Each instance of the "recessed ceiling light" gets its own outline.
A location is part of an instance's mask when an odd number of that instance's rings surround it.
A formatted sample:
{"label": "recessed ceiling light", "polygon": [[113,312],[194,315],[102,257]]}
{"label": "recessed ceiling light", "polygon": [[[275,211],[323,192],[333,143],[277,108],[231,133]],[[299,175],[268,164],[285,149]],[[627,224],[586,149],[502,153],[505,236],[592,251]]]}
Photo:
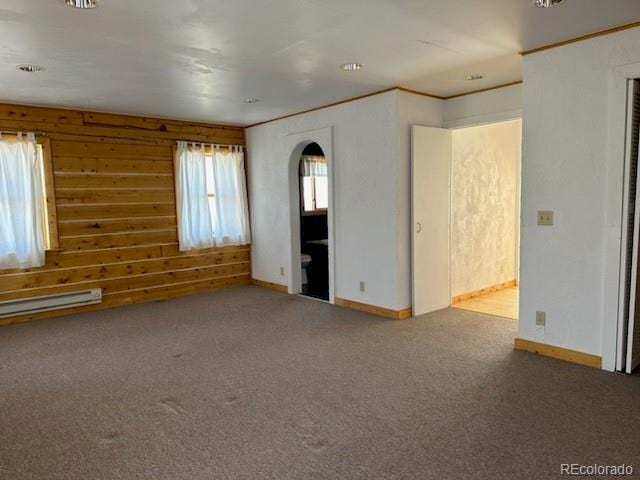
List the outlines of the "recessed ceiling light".
{"label": "recessed ceiling light", "polygon": [[484,78],[484,76],[480,74],[472,74],[465,77],[465,80],[469,81],[473,81],[480,80]]}
{"label": "recessed ceiling light", "polygon": [[65,4],[68,6],[81,9],[90,9],[94,8],[98,6],[98,0],[65,0]]}
{"label": "recessed ceiling light", "polygon": [[259,102],[260,100],[257,98],[253,97],[249,97],[244,99],[243,98],[243,102],[249,104],[254,104]]}
{"label": "recessed ceiling light", "polygon": [[16,67],[18,70],[29,73],[36,73],[44,71],[46,69],[42,66],[33,64],[21,64]]}
{"label": "recessed ceiling light", "polygon": [[356,71],[362,69],[364,65],[360,63],[354,63],[346,63],[341,65],[340,68],[346,71]]}
{"label": "recessed ceiling light", "polygon": [[535,0],[535,6],[541,8],[548,8],[559,5],[560,4],[565,2],[565,0]]}

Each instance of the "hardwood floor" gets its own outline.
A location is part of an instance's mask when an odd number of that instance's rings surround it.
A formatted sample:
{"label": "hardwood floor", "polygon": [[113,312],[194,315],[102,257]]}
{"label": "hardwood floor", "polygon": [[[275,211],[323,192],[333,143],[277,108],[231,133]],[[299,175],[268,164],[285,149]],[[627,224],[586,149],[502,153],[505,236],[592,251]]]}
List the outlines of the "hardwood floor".
{"label": "hardwood floor", "polygon": [[493,292],[456,303],[451,307],[513,319],[518,319],[519,292],[518,287],[513,287]]}

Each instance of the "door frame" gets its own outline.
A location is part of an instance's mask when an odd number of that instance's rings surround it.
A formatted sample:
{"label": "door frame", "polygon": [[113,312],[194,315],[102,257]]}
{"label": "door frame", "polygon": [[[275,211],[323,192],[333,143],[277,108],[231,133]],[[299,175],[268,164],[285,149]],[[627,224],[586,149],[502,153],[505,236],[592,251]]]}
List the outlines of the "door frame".
{"label": "door frame", "polygon": [[[461,121],[452,126],[446,127],[451,131],[500,124],[519,120],[521,125],[520,134],[520,159],[516,166],[516,184],[515,195],[516,211],[514,221],[517,226],[514,232],[516,245],[514,256],[515,278],[516,284],[520,289],[520,262],[522,230],[522,220],[521,216],[522,204],[522,175],[523,141],[524,135],[522,110],[514,110],[510,111],[483,117],[482,121],[476,121],[468,123]],[[453,245],[453,192],[454,188],[453,179],[453,136],[452,134],[451,145],[451,158],[450,203],[450,245]],[[450,261],[450,286],[453,282],[453,255],[450,249],[449,263]],[[520,313],[518,310],[518,317],[515,321],[520,322]]]}
{"label": "door frame", "polygon": [[336,281],[335,226],[334,160],[333,155],[333,127],[327,127],[319,129],[294,133],[286,135],[285,151],[291,152],[288,165],[289,205],[288,213],[289,217],[289,257],[288,294],[298,294],[302,292],[302,276],[300,258],[301,254],[300,223],[301,212],[300,207],[299,166],[302,153],[305,147],[312,143],[317,143],[323,151],[327,162],[328,186],[328,207],[327,216],[328,238],[329,303],[335,303]]}
{"label": "door frame", "polygon": [[602,368],[611,371],[620,370],[623,363],[621,359],[626,349],[626,340],[627,334],[624,330],[624,283],[622,277],[627,262],[623,254],[625,247],[625,232],[627,227],[625,215],[628,203],[625,196],[629,175],[626,157],[627,151],[628,85],[629,81],[640,77],[640,62],[612,69],[610,74],[608,136],[606,164],[607,182],[604,240],[604,264],[602,298],[602,342],[601,346]]}

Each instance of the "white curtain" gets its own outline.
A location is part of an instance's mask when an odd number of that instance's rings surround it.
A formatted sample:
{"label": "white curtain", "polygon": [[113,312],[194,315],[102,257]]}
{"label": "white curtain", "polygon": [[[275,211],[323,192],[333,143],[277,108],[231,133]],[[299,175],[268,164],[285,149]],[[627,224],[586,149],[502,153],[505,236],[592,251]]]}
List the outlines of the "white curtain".
{"label": "white curtain", "polygon": [[27,136],[19,134],[16,139],[11,138],[3,139],[0,135],[0,269],[23,268],[38,267],[44,265],[46,244],[43,223],[45,212],[45,199],[43,165],[39,156],[34,134],[28,132]]}
{"label": "white curtain", "polygon": [[306,155],[302,155],[303,172],[303,176],[327,177],[327,165],[325,156]]}
{"label": "white curtain", "polygon": [[213,158],[213,172],[215,207],[214,218],[214,230],[217,245],[242,245],[250,243],[250,231],[243,151],[241,147],[231,147],[225,150],[215,147]]}
{"label": "white curtain", "polygon": [[176,193],[178,217],[178,227],[180,250],[186,250],[216,246],[250,244],[250,237],[248,208],[244,164],[244,153],[240,147],[221,148],[217,146],[179,142],[177,151],[176,170]]}
{"label": "white curtain", "polygon": [[204,145],[189,144],[180,140],[177,147],[176,164],[176,193],[179,247],[183,251],[199,248],[207,248],[215,245],[212,222],[209,207],[206,177],[206,154]]}

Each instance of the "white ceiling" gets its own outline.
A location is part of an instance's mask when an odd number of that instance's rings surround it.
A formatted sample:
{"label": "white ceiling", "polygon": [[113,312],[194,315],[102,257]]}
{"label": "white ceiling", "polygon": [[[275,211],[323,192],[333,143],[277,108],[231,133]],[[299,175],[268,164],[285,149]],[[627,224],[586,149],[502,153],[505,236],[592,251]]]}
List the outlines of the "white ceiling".
{"label": "white ceiling", "polygon": [[[0,6],[0,101],[81,108],[93,110],[245,125],[397,85],[444,96],[522,79],[519,51],[640,20],[640,0],[568,0],[563,5],[550,9],[534,8],[532,0],[104,0],[99,8],[87,12],[65,7],[63,0],[3,0]],[[47,68],[42,74],[27,74],[15,69],[21,63],[38,63]],[[351,74],[338,69],[339,64],[353,61],[365,64],[365,69]],[[465,82],[465,75],[474,73],[486,75],[482,81]],[[259,97],[260,103],[249,105],[242,102],[245,97]]]}

